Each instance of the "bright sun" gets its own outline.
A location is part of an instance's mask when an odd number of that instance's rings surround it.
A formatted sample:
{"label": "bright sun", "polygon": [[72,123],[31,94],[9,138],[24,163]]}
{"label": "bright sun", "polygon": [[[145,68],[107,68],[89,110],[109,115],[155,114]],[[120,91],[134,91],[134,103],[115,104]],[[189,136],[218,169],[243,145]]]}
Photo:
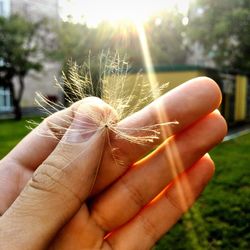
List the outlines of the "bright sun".
{"label": "bright sun", "polygon": [[70,15],[73,22],[86,22],[90,26],[97,26],[100,22],[104,21],[108,21],[114,23],[120,20],[127,20],[135,22],[143,22],[145,21],[156,12],[163,9],[167,9],[172,8],[176,6],[179,11],[185,16],[187,13],[191,0],[146,0],[142,1],[130,0],[123,0],[121,1],[115,0],[60,0],[61,11],[61,15],[63,19],[67,19]]}

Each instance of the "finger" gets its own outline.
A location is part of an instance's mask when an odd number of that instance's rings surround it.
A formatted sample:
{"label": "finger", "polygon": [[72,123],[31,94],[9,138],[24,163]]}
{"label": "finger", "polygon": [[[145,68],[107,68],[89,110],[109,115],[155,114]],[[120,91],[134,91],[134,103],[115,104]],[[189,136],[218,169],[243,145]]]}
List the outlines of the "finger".
{"label": "finger", "polygon": [[[161,141],[166,139],[168,137],[179,132],[196,121],[215,110],[219,105],[221,101],[221,93],[217,84],[211,79],[205,77],[201,77],[190,80],[167,93],[150,104],[143,109],[129,117],[128,117],[119,123],[120,127],[134,128],[174,121],[178,121],[179,125],[169,126],[162,126],[162,136]],[[126,152],[130,153],[133,160],[138,158],[148,152],[144,145],[141,147],[134,146],[135,151],[131,155],[131,144],[130,147],[123,147]],[[153,146],[149,146],[151,150]]]}
{"label": "finger", "polygon": [[[100,194],[94,202],[93,201],[91,216],[104,231],[108,232],[122,225],[133,217],[150,201],[161,192],[168,183],[180,173],[191,166],[207,152],[222,140],[226,133],[226,123],[219,113],[215,112],[210,114],[203,119],[176,136],[171,138],[163,144],[154,152],[143,160],[139,162],[133,167],[104,193]],[[112,212],[109,211],[112,207]]]}
{"label": "finger", "polygon": [[58,143],[60,138],[55,136],[58,129],[62,128],[64,133],[71,124],[73,118],[74,118],[76,110],[78,110],[79,106],[89,103],[94,103],[102,105],[101,100],[93,97],[85,98],[85,99],[75,103],[70,107],[55,113],[43,120],[43,121],[39,126],[34,129],[1,161],[1,167],[8,163],[10,161],[18,166],[22,166],[32,171],[36,169],[49,155],[54,149]]}
{"label": "finger", "polygon": [[[165,126],[163,131],[161,140],[157,142],[158,144],[171,135],[176,134],[211,112],[219,106],[221,99],[221,95],[218,85],[212,80],[206,77],[202,77],[191,80],[172,90],[155,101],[140,111],[120,122],[118,126],[132,128],[136,127],[147,126],[158,123],[170,121],[179,121],[178,125],[171,127]],[[113,156],[110,150],[106,150],[104,154],[103,163],[98,176],[96,184],[92,193],[97,193],[124,173],[131,164],[141,158],[155,147],[155,144],[148,144],[141,146],[136,144],[132,144],[125,140],[120,140],[116,138],[111,138],[111,146],[118,149],[118,161],[110,162],[110,160]]]}
{"label": "finger", "polygon": [[100,104],[101,109],[102,105],[100,98],[92,98],[87,98],[74,104],[70,107],[64,110],[58,112],[48,117],[36,128],[23,139],[7,156],[0,161],[0,201],[1,199],[0,208],[0,213],[4,213],[20,193],[32,175],[35,170],[49,155],[55,148],[60,140],[55,137],[56,132],[54,127],[61,128],[65,131],[70,125],[77,109],[81,105],[89,103],[96,103],[96,105]]}
{"label": "finger", "polygon": [[[63,138],[52,153],[39,167],[35,172],[23,191],[8,210],[4,214],[1,219],[0,228],[0,242],[6,242],[6,239],[11,239],[11,249],[45,249],[47,244],[57,232],[79,209],[91,191],[101,161],[106,134],[104,130],[99,130],[84,137],[84,141],[72,144],[71,141],[77,139],[77,137],[74,130],[69,129],[66,133],[66,142]],[[74,119],[70,128],[78,127],[78,119]],[[107,105],[99,112],[104,112],[108,109]],[[66,143],[69,137],[71,143]],[[78,138],[82,136],[78,131]],[[83,108],[86,109],[86,104]]]}
{"label": "finger", "polygon": [[[19,194],[30,178],[34,171],[48,156],[54,149],[58,143],[58,139],[51,137],[51,131],[48,124],[52,124],[56,123],[60,126],[69,126],[67,121],[60,118],[65,117],[72,117],[72,109],[70,108],[59,112],[51,116],[46,119],[36,128],[23,139],[9,154],[0,161],[0,201],[1,199],[0,208],[0,213],[4,213],[6,209],[10,206]],[[38,131],[43,131],[43,135],[42,137]]]}
{"label": "finger", "polygon": [[89,214],[85,212],[88,206],[84,205],[78,211],[56,236],[51,244],[49,249],[72,250],[80,250],[84,249],[89,250],[100,249],[103,243],[103,239],[105,235],[105,233],[93,220],[89,219]]}
{"label": "finger", "polygon": [[[40,165],[56,147],[58,140],[49,136],[48,121],[53,122],[59,122],[58,117],[63,116],[70,115],[71,110],[68,109],[61,111],[45,120],[35,129],[24,138],[9,154],[0,161],[0,190],[1,188],[0,197],[1,202],[0,205],[0,213],[4,213],[5,210],[9,207],[19,194],[31,176],[36,167]],[[47,137],[45,133],[43,137],[39,135],[38,130],[46,131],[48,132]]]}
{"label": "finger", "polygon": [[144,208],[135,218],[119,229],[115,231],[106,239],[109,246],[113,249],[150,249],[160,237],[172,227],[189,207],[191,207],[206,185],[211,178],[214,172],[214,163],[206,156],[205,156],[191,168],[174,181],[170,186],[153,201]]}

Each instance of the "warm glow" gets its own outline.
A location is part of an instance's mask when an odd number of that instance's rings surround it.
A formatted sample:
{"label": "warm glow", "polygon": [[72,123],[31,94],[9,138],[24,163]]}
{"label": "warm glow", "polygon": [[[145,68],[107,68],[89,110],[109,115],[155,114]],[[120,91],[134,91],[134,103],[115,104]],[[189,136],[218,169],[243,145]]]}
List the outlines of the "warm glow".
{"label": "warm glow", "polygon": [[125,0],[121,1],[115,0],[60,0],[61,11],[61,15],[63,19],[67,19],[70,15],[73,22],[86,22],[90,26],[97,26],[100,22],[104,21],[108,21],[114,23],[120,20],[126,20],[136,22],[143,22],[145,21],[156,12],[160,10],[174,8],[174,7],[185,16],[187,13],[189,6],[191,0],[143,0],[145,1]]}
{"label": "warm glow", "polygon": [[[96,26],[103,21],[108,21],[114,24],[118,23],[118,21],[132,21],[138,34],[141,47],[141,53],[142,53],[147,74],[147,79],[150,84],[152,97],[155,98],[160,95],[158,86],[160,84],[154,71],[152,59],[148,43],[148,38],[145,29],[144,22],[153,15],[155,19],[154,22],[156,26],[160,26],[162,22],[161,18],[157,16],[156,12],[162,11],[168,9],[174,9],[183,15],[182,24],[187,26],[189,22],[188,15],[189,5],[192,0],[147,0],[141,1],[137,0],[125,0],[121,1],[115,0],[61,0],[61,15],[64,20],[68,20],[68,16],[71,16],[70,21],[77,23],[85,23],[89,26]],[[173,143],[171,151],[165,151],[169,159],[171,159],[170,170],[173,176],[176,176],[178,172],[182,172],[184,169],[182,159],[179,154],[178,148]],[[158,108],[157,111],[158,121],[162,122],[169,121],[169,120],[165,111]],[[163,137],[167,138],[171,134],[171,127],[167,126],[162,132]],[[182,204],[186,204],[185,194],[180,185],[178,188],[179,194],[181,196]],[[192,192],[189,189],[184,191],[190,193]]]}

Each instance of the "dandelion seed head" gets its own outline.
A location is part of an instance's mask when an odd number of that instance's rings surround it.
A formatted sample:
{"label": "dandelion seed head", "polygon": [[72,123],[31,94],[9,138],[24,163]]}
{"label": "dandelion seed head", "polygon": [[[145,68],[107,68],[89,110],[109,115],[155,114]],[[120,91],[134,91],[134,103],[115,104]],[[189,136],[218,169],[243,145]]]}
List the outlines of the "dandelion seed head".
{"label": "dandelion seed head", "polygon": [[[113,55],[106,53],[101,53],[99,59],[98,74],[93,75],[93,67],[89,56],[88,62],[80,66],[74,62],[70,61],[68,66],[69,70],[68,74],[63,73],[62,78],[63,82],[56,81],[56,86],[63,92],[67,106],[70,106],[70,111],[56,116],[56,119],[48,119],[46,129],[38,131],[39,134],[49,136],[59,140],[63,138],[72,143],[72,140],[67,140],[67,134],[74,134],[81,132],[81,138],[98,130],[107,130],[119,139],[126,140],[132,143],[143,144],[151,143],[158,139],[161,132],[161,127],[166,125],[177,124],[177,122],[167,122],[144,127],[132,128],[128,128],[117,126],[118,122],[138,111],[157,97],[156,93],[161,95],[166,89],[168,84],[161,84],[159,88],[155,89],[144,79],[143,75],[139,72],[136,77],[135,81],[132,85],[129,73],[129,63],[117,53]],[[41,94],[37,93],[36,103],[49,115],[58,111],[62,112],[66,108],[65,104],[59,103],[54,103],[47,99]],[[72,126],[73,119],[77,121],[77,126]]]}

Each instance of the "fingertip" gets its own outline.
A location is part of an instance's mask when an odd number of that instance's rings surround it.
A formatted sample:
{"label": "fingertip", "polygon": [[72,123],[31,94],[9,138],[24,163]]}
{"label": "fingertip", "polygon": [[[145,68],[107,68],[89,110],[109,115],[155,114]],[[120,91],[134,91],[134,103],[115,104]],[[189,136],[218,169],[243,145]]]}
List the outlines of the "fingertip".
{"label": "fingertip", "polygon": [[115,109],[110,105],[101,99],[100,98],[91,96],[92,97],[83,98],[85,99],[81,100],[80,104],[75,112],[76,116],[80,116],[80,119],[83,114],[89,116],[90,119],[94,120],[94,122],[98,125],[99,125],[112,122],[112,123],[117,122],[118,118],[119,118],[117,113]]}
{"label": "fingertip", "polygon": [[218,108],[221,103],[222,98],[222,94],[221,90],[219,86],[214,80],[210,78],[205,76],[203,76],[196,78],[196,79],[202,87],[207,88],[209,91],[213,101],[214,101],[215,107]]}
{"label": "fingertip", "polygon": [[199,161],[198,166],[199,170],[203,172],[203,175],[205,179],[205,183],[209,182],[209,181],[213,176],[215,172],[215,164],[214,162],[208,153],[207,152]]}
{"label": "fingertip", "polygon": [[217,131],[218,140],[221,141],[222,141],[225,136],[226,136],[228,132],[228,128],[227,123],[223,116],[220,114],[219,110],[216,109],[216,110],[211,113],[212,118],[216,124],[217,128],[216,133]]}

